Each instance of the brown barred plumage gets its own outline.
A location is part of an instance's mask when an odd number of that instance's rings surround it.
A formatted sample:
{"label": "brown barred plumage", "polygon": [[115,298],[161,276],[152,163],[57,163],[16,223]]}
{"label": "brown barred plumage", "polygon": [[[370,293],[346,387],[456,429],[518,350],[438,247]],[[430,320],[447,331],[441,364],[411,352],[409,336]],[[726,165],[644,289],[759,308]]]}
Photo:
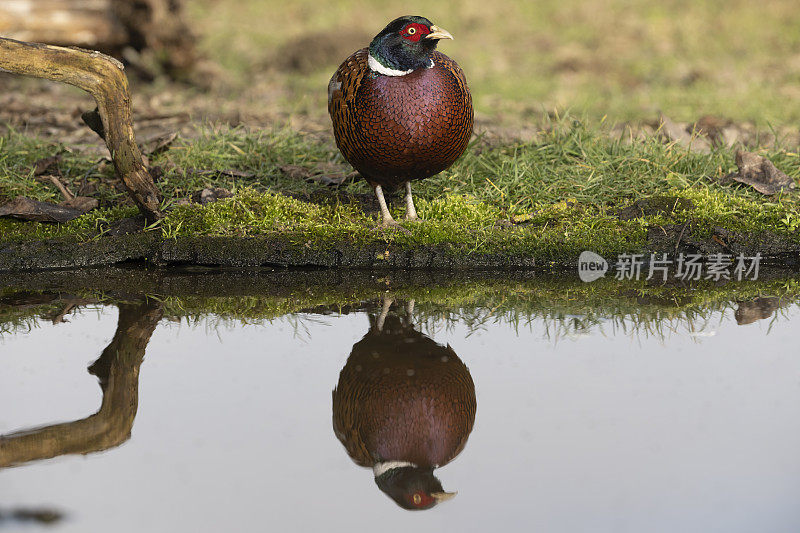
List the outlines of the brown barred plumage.
{"label": "brown barred plumage", "polygon": [[473,130],[473,105],[464,74],[456,62],[439,52],[432,53],[433,68],[421,68],[402,76],[387,76],[372,72],[368,65],[368,50],[364,48],[356,52],[343,62],[330,81],[328,110],[332,120],[337,144],[346,160],[371,184],[393,189],[408,181],[430,177],[448,168],[465,151]]}
{"label": "brown barred plumage", "polygon": [[476,412],[475,387],[469,371],[450,346],[443,346],[401,321],[396,315],[390,314],[382,328],[378,330],[375,317],[371,317],[372,326],[364,338],[354,345],[346,365],[342,370],[333,397],[333,425],[335,433],[354,462],[362,466],[371,466],[384,461],[408,461],[418,466],[434,468],[446,464],[461,452],[472,429]]}

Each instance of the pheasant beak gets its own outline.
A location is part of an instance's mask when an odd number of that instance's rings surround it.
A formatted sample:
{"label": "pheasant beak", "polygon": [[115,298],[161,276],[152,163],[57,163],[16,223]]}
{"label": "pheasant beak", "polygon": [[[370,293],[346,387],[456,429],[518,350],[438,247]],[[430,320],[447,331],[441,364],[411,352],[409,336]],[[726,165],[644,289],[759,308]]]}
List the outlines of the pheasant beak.
{"label": "pheasant beak", "polygon": [[453,499],[457,494],[457,492],[434,492],[430,495],[437,501],[435,502],[439,503]]}
{"label": "pheasant beak", "polygon": [[448,31],[438,27],[435,25],[430,26],[430,33],[424,37],[426,39],[437,40],[444,39],[448,39],[453,40],[453,37]]}

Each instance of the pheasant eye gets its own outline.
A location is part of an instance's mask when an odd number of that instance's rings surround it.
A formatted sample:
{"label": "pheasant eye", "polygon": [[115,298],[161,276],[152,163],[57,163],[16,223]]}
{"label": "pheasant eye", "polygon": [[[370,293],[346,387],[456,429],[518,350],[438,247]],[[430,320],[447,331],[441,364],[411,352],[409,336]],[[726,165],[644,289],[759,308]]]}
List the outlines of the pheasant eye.
{"label": "pheasant eye", "polygon": [[417,28],[411,27],[407,29],[407,33],[408,35],[412,35],[416,34],[417,30],[415,29]]}
{"label": "pheasant eye", "polygon": [[419,505],[422,499],[420,495],[421,494],[414,494],[412,498],[412,500],[415,505]]}

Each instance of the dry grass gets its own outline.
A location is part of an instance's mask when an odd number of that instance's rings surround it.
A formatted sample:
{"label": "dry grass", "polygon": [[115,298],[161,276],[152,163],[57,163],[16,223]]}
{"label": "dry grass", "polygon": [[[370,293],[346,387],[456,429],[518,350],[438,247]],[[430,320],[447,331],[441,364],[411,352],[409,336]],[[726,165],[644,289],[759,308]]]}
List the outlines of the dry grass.
{"label": "dry grass", "polygon": [[[295,113],[325,116],[325,82],[334,68],[349,52],[363,45],[388,21],[401,14],[423,14],[451,31],[457,40],[443,44],[442,50],[458,60],[468,74],[479,111],[496,121],[513,124],[537,119],[543,111],[566,111],[595,118],[606,116],[615,121],[652,119],[660,110],[676,119],[689,121],[710,114],[767,125],[788,125],[800,119],[800,13],[795,0],[709,0],[701,2],[686,0],[548,0],[442,1],[434,3],[412,0],[404,3],[349,0],[324,3],[308,0],[289,2],[245,0],[199,0],[191,3],[190,12],[202,37],[202,47],[229,75],[228,91],[243,94],[254,105],[285,105]],[[266,83],[276,90],[268,93],[258,87]]]}
{"label": "dry grass", "polygon": [[[676,121],[692,123],[707,114],[756,125],[761,129],[795,127],[800,119],[800,13],[794,0],[709,0],[702,2],[666,0],[657,3],[644,0],[496,0],[490,4],[476,0],[404,3],[349,0],[333,3],[263,0],[194,0],[185,4],[207,60],[196,77],[206,88],[170,84],[159,78],[155,84],[134,83],[134,105],[138,129],[146,128],[142,117],[186,115],[187,123],[209,121],[262,127],[279,122],[303,131],[330,132],[326,108],[326,86],[331,73],[348,54],[365,45],[391,18],[408,13],[424,14],[457,36],[440,48],[462,64],[474,93],[480,131],[499,131],[525,139],[547,114],[569,115],[614,123],[654,121],[661,111]],[[0,120],[24,129],[32,125],[21,116],[42,115],[42,109],[58,108],[68,112],[88,103],[65,88],[18,82],[0,74]],[[166,127],[188,133],[192,128],[171,124]],[[34,126],[32,133],[50,133]]]}

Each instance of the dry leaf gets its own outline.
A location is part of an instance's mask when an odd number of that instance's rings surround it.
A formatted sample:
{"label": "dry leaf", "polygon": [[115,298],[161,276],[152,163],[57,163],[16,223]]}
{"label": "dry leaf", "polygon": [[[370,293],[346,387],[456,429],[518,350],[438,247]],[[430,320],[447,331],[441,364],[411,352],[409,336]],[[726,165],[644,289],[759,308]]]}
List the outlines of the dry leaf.
{"label": "dry leaf", "polygon": [[34,163],[34,176],[40,176],[46,173],[53,172],[58,172],[58,165],[62,158],[62,154],[56,154],[56,155],[40,159]]}
{"label": "dry leaf", "polygon": [[35,221],[39,222],[64,223],[69,221],[82,215],[82,211],[77,209],[61,206],[46,202],[41,202],[23,197],[18,197],[0,207],[0,216],[7,216],[24,220]]}
{"label": "dry leaf", "polygon": [[743,151],[737,151],[736,156],[736,163],[739,169],[738,173],[734,173],[727,176],[735,181],[746,184],[751,186],[764,195],[773,195],[785,189],[794,189],[796,185],[792,179],[776,168],[771,161],[759,155]]}
{"label": "dry leaf", "polygon": [[178,132],[171,132],[152,137],[144,141],[141,146],[142,153],[150,157],[157,155],[168,149],[178,136]]}
{"label": "dry leaf", "polygon": [[780,305],[780,300],[776,297],[761,297],[751,301],[738,302],[739,305],[735,312],[735,317],[738,325],[746,325],[770,317]]}
{"label": "dry leaf", "polygon": [[83,196],[78,196],[60,203],[59,206],[80,210],[83,214],[98,207],[99,203],[97,199]]}

